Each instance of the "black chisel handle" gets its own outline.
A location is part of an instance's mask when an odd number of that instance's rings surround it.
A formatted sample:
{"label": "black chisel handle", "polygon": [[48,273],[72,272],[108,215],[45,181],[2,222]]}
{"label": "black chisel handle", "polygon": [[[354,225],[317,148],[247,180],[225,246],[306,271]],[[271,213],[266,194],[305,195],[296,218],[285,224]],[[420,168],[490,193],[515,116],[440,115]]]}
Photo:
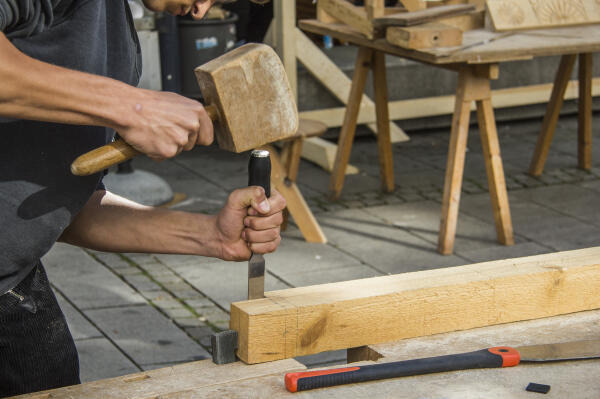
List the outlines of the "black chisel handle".
{"label": "black chisel handle", "polygon": [[495,347],[472,352],[427,358],[370,365],[326,370],[291,373],[285,374],[285,382],[287,390],[292,392],[339,385],[391,378],[460,370],[483,368],[495,368],[516,366],[520,361],[520,355],[517,350],[509,347]]}
{"label": "black chisel handle", "polygon": [[262,186],[268,199],[270,196],[270,187],[271,167],[271,163],[269,151],[263,150],[253,150],[251,153],[248,166],[248,186]]}

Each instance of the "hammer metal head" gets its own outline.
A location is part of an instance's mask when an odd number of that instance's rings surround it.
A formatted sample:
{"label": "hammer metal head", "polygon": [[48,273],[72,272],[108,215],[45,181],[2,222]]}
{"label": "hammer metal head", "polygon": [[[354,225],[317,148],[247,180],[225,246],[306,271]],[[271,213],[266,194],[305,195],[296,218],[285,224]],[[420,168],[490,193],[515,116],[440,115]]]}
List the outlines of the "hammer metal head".
{"label": "hammer metal head", "polygon": [[215,126],[215,134],[219,147],[234,152],[243,152],[266,144],[293,136],[298,128],[298,115],[296,103],[282,63],[272,48],[263,44],[252,43],[240,47],[216,59],[196,68],[195,72],[200,89],[207,104],[215,105],[219,112],[219,118]]}

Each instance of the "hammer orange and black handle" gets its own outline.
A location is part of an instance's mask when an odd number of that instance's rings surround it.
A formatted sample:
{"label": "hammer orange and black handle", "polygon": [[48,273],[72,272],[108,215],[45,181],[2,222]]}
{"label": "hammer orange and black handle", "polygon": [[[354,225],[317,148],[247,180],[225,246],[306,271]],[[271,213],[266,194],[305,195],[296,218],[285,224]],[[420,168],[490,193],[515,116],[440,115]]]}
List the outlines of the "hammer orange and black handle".
{"label": "hammer orange and black handle", "polygon": [[411,360],[326,370],[291,373],[285,374],[285,383],[288,391],[293,392],[339,385],[384,379],[470,369],[510,367],[518,365],[520,361],[520,354],[516,349],[508,347],[494,347],[472,352]]}

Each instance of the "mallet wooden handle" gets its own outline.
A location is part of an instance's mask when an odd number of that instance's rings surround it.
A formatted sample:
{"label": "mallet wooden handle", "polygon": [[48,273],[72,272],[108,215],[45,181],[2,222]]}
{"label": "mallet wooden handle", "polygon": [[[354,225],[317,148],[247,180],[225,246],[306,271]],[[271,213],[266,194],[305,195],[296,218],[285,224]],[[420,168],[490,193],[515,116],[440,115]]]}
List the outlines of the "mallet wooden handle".
{"label": "mallet wooden handle", "polygon": [[[82,155],[75,159],[71,166],[71,171],[74,175],[81,176],[85,176],[93,174],[130,159],[141,153],[122,140],[117,140],[104,146],[103,146]],[[212,121],[220,119],[216,105],[209,105],[204,107]]]}

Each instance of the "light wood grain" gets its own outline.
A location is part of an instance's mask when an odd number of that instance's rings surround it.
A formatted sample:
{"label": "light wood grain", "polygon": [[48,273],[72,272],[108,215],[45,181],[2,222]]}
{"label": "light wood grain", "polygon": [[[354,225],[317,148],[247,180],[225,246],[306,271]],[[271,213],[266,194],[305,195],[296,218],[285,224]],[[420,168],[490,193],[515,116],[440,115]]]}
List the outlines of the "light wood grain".
{"label": "light wood grain", "polygon": [[426,9],[427,5],[426,1],[424,0],[400,0],[400,1],[405,8],[410,12]]}
{"label": "light wood grain", "polygon": [[526,29],[532,29],[567,26],[586,24],[592,24],[600,22],[600,4],[595,0],[487,0],[487,8],[495,30],[500,31]]}
{"label": "light wood grain", "polygon": [[477,89],[473,87],[474,76],[466,67],[459,74],[456,98],[450,137],[443,195],[440,228],[438,242],[438,252],[447,255],[451,254],[453,250],[460,199],[469,126],[470,112],[470,107],[473,100],[471,92]]}
{"label": "light wood grain", "polygon": [[386,40],[391,44],[410,49],[420,49],[438,47],[458,46],[462,44],[462,30],[453,26],[437,23],[428,23],[410,27],[391,27],[386,29]]}
{"label": "light wood grain", "polygon": [[514,245],[514,240],[513,229],[509,203],[499,143],[496,126],[494,118],[494,112],[491,103],[490,97],[476,101],[479,128],[488,181],[488,185],[491,199],[498,240],[502,245]]}
{"label": "light wood grain", "polygon": [[457,267],[425,271],[269,292],[264,299],[232,303],[231,311],[232,320],[244,320],[242,324],[233,321],[231,325],[244,326],[238,330],[241,338],[238,354],[246,363],[261,362],[337,349],[341,349],[445,332],[546,317],[600,308],[600,247],[490,262]]}
{"label": "light wood grain", "polygon": [[550,99],[548,103],[541,130],[539,134],[529,170],[529,174],[535,176],[539,176],[543,171],[557,124],[565,93],[574,65],[576,58],[576,54],[564,55],[561,60],[555,79]]}

